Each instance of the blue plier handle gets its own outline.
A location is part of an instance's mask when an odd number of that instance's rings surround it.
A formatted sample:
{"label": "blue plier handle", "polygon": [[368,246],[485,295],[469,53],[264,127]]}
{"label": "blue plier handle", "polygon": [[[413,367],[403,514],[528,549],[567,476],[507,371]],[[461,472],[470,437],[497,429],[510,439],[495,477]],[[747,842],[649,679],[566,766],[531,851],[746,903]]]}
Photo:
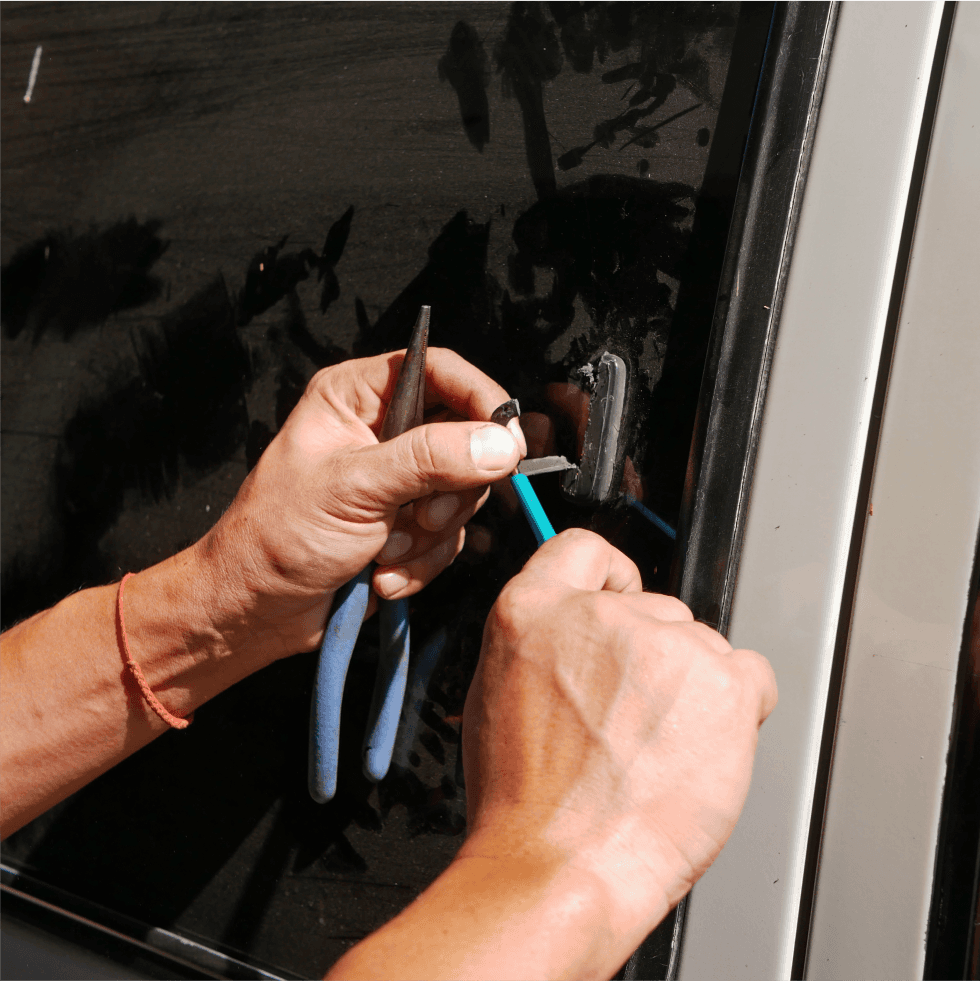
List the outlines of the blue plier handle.
{"label": "blue plier handle", "polygon": [[[336,793],[342,699],[346,678],[356,641],[367,609],[375,565],[373,561],[336,593],[321,649],[311,707],[308,779],[310,795],[320,804],[331,800]],[[410,641],[408,599],[379,601],[381,648],[375,687],[362,751],[365,775],[375,783],[383,778],[389,769],[407,682]],[[424,305],[419,314],[379,438],[383,442],[421,423],[424,401],[425,357],[427,348],[430,308]]]}

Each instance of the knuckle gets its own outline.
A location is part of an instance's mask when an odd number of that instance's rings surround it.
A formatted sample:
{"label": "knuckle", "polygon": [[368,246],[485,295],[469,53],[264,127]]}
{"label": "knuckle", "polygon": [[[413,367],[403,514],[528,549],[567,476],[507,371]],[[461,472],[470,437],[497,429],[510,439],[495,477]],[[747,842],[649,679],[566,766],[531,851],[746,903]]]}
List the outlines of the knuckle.
{"label": "knuckle", "polygon": [[500,593],[492,611],[495,620],[503,625],[515,625],[523,620],[527,604],[525,591],[512,581]]}
{"label": "knuckle", "polygon": [[308,397],[317,395],[324,396],[333,391],[333,378],[336,374],[338,366],[330,366],[318,370],[309,381],[306,386],[304,394]]}
{"label": "knuckle", "polygon": [[306,388],[307,391],[316,391],[323,384],[331,369],[329,368],[323,368],[317,371],[308,382]]}
{"label": "knuckle", "polygon": [[743,677],[734,669],[730,658],[718,655],[713,655],[706,658],[702,671],[702,684],[715,702],[741,701],[741,690],[743,686]]}
{"label": "knuckle", "polygon": [[678,598],[671,596],[663,596],[667,603],[668,608],[675,614],[677,619],[690,620],[694,619],[691,609],[682,601]]}
{"label": "knuckle", "polygon": [[463,537],[462,533],[452,534],[449,538],[433,543],[429,549],[407,566],[422,585],[426,585],[434,579],[453,563],[461,550],[463,542]]}
{"label": "knuckle", "polygon": [[542,595],[542,590],[529,588],[513,581],[500,594],[491,612],[491,616],[496,632],[517,648],[521,647],[525,639],[531,635],[541,635],[542,622],[547,622],[545,608],[551,606],[549,598]]}
{"label": "knuckle", "polygon": [[605,627],[618,628],[624,626],[627,612],[620,594],[605,591],[587,594],[585,600],[590,616],[597,622]]}
{"label": "knuckle", "polygon": [[580,528],[570,528],[557,535],[556,539],[567,545],[576,546],[587,546],[594,547],[599,545],[608,547],[608,544],[597,534],[588,530]]}
{"label": "knuckle", "polygon": [[465,528],[461,527],[437,548],[438,555],[437,559],[440,569],[444,569],[453,563],[461,551],[465,543]]}
{"label": "knuckle", "polygon": [[594,560],[603,553],[608,553],[613,547],[602,538],[593,532],[579,528],[570,528],[558,534],[543,546],[534,556],[546,556],[563,563],[575,562],[577,564],[586,564]]}
{"label": "knuckle", "polygon": [[431,425],[425,425],[412,430],[412,438],[411,443],[414,460],[419,476],[423,478],[436,472],[436,462],[437,456],[434,443]]}
{"label": "knuckle", "polygon": [[649,605],[654,613],[659,619],[678,622],[689,622],[694,620],[693,614],[688,606],[676,597],[664,594],[647,594],[650,598]]}
{"label": "knuckle", "polygon": [[751,677],[755,691],[761,695],[769,695],[774,705],[778,695],[778,689],[774,671],[769,660],[757,651],[744,649],[733,652],[745,667],[746,671]]}
{"label": "knuckle", "polygon": [[688,621],[685,625],[694,634],[699,637],[700,641],[711,650],[720,653],[730,653],[732,648],[725,637],[713,627],[701,621]]}
{"label": "knuckle", "polygon": [[416,498],[421,497],[430,491],[429,485],[434,466],[433,449],[429,435],[424,431],[429,427],[418,427],[384,445],[392,447],[392,455],[389,459],[390,464],[407,490],[413,491]]}

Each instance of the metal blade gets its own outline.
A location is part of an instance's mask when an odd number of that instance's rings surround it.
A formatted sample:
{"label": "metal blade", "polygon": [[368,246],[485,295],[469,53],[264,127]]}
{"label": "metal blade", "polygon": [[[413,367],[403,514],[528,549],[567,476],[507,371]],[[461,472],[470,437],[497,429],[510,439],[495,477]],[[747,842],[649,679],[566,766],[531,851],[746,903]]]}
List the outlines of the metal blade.
{"label": "metal blade", "polygon": [[539,458],[527,459],[520,462],[517,467],[518,472],[527,476],[532,476],[547,473],[579,469],[576,465],[570,462],[563,456],[548,456]]}

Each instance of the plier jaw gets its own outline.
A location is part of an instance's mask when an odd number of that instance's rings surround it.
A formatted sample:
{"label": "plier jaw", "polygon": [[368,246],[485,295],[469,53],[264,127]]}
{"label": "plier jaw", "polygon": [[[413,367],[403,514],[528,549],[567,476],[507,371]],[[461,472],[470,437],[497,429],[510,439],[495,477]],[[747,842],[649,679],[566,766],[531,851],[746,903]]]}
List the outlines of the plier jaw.
{"label": "plier jaw", "polygon": [[420,425],[423,419],[425,391],[425,368],[431,313],[431,306],[422,306],[410,339],[391,400],[380,431],[379,442],[384,442]]}

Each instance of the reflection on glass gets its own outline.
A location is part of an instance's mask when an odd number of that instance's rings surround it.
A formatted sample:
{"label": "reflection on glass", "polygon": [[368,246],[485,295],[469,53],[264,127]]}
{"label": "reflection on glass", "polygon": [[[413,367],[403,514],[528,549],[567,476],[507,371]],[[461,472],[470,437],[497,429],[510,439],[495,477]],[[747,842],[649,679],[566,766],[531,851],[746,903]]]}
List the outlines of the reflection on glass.
{"label": "reflection on glass", "polygon": [[[314,372],[339,360],[403,347],[422,303],[432,306],[431,344],[452,347],[501,382],[520,401],[531,455],[561,453],[579,462],[589,407],[588,365],[608,349],[628,365],[628,426],[621,449],[622,483],[602,508],[579,508],[561,496],[557,474],[534,479],[555,528],[591,526],[636,560],[650,589],[665,586],[673,542],[654,518],[675,526],[717,270],[725,222],[697,231],[699,202],[732,51],[739,4],[338,4],[286,8],[227,4],[200,14],[173,7],[161,25],[144,9],[71,11],[65,86],[85,77],[93,98],[52,108],[48,132],[27,132],[5,114],[8,201],[30,159],[37,160],[23,212],[4,220],[4,378],[42,368],[55,343],[73,352],[77,382],[56,396],[57,451],[47,457],[25,444],[38,509],[4,530],[4,620],[10,623],[75,588],[153,562],[206,530],[274,435]],[[189,732],[163,738],[6,842],[4,856],[38,878],[150,923],[180,930],[304,976],[321,973],[352,943],[404,907],[450,860],[465,829],[465,797],[459,747],[460,718],[487,610],[534,543],[504,483],[470,528],[465,553],[412,606],[414,657],[403,724],[390,775],[377,787],[362,778],[359,751],[377,658],[377,628],[366,624],[347,683],[338,797],[319,807],[305,793],[306,733],[313,661],[307,654],[273,666],[204,707]],[[124,38],[133,63],[125,79],[100,81],[99,43]],[[38,419],[45,393],[15,386],[5,392],[6,418]],[[5,446],[5,481],[27,488],[27,470]],[[25,11],[5,15],[7,32],[32,15]],[[70,168],[76,184],[67,194],[58,168]],[[31,240],[38,215],[54,230]],[[35,102],[43,106],[44,68]]]}

